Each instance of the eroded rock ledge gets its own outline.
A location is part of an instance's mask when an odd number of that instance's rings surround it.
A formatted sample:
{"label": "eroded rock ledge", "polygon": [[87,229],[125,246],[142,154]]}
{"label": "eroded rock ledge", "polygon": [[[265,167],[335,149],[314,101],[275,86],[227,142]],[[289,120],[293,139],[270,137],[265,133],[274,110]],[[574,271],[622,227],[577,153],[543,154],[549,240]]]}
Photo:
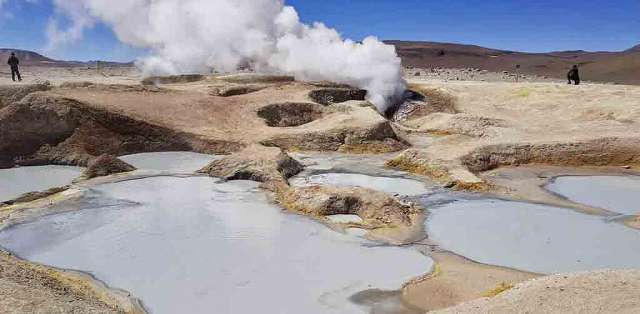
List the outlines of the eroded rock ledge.
{"label": "eroded rock ledge", "polygon": [[591,140],[565,143],[507,144],[500,144],[481,147],[462,157],[461,161],[470,170],[476,172],[491,170],[499,167],[535,163],[562,166],[621,166],[640,165],[640,138],[626,138],[608,137]]}
{"label": "eroded rock ledge", "polygon": [[241,148],[240,144],[223,141],[206,140],[196,135],[174,131],[167,128],[142,121],[117,113],[94,108],[74,100],[37,93],[25,97],[22,101],[0,109],[0,166],[53,164],[86,166],[90,160],[102,154],[120,155],[144,152],[184,150],[211,153],[226,153]]}
{"label": "eroded rock ledge", "polygon": [[528,143],[500,144],[481,146],[472,150],[468,153],[458,156],[454,155],[447,159],[435,158],[428,150],[420,149],[409,149],[393,159],[387,162],[388,166],[431,177],[443,185],[464,190],[489,190],[494,188],[491,183],[480,179],[477,174],[503,166],[516,166],[530,164],[561,166],[627,166],[631,167],[640,166],[640,138],[626,138],[611,137],[565,143]]}

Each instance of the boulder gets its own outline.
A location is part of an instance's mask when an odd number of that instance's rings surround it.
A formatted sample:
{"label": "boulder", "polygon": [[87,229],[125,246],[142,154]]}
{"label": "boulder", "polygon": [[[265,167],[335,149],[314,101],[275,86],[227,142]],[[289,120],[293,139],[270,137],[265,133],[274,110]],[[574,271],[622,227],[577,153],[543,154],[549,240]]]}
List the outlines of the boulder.
{"label": "boulder", "polygon": [[104,154],[90,161],[87,169],[83,173],[83,178],[88,179],[105,176],[121,173],[128,172],[136,170],[136,168],[112,155]]}
{"label": "boulder", "polygon": [[280,201],[285,208],[300,213],[313,216],[348,215],[356,215],[363,219],[363,226],[371,228],[382,228],[405,227],[410,226],[417,222],[417,218],[422,212],[422,208],[412,204],[405,204],[393,197],[378,191],[364,188],[354,187],[349,188],[329,186],[308,186],[302,187],[290,188],[280,196]]}
{"label": "boulder", "polygon": [[285,153],[279,148],[256,145],[251,145],[241,151],[212,162],[204,168],[198,171],[214,177],[220,177],[229,180],[250,180],[264,183],[268,186],[283,185],[288,185],[287,179],[297,174],[303,170],[303,166],[297,161]]}

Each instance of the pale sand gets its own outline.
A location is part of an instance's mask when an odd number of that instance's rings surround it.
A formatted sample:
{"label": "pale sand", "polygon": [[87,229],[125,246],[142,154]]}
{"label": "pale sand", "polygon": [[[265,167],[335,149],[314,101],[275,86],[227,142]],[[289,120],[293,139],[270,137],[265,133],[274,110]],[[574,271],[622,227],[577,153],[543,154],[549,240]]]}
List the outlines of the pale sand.
{"label": "pale sand", "polygon": [[426,310],[434,310],[441,309],[479,298],[502,284],[516,284],[541,275],[499,267],[480,264],[451,253],[443,252],[430,254],[435,262],[434,272],[423,279],[408,284],[403,291],[403,300],[413,306]]}
{"label": "pale sand", "polygon": [[562,313],[640,313],[640,270],[617,271],[604,270],[602,271],[551,276],[540,278],[525,282],[493,298],[483,298],[444,310],[432,312],[442,314],[451,313]]}

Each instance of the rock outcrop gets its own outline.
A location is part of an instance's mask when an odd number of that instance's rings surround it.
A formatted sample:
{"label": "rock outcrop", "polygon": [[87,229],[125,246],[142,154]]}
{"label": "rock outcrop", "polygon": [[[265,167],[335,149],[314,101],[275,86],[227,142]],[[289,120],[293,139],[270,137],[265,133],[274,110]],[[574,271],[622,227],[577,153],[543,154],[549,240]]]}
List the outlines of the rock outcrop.
{"label": "rock outcrop", "polygon": [[265,186],[272,189],[288,185],[287,179],[297,174],[303,170],[303,166],[278,148],[256,145],[252,145],[240,151],[213,162],[198,172],[207,174],[214,177],[219,177],[228,180],[250,180],[265,183]]}
{"label": "rock outcrop", "polygon": [[430,155],[423,150],[417,149],[408,149],[386,163],[387,166],[409,172],[427,176],[431,178],[445,187],[460,190],[485,191],[491,189],[491,185],[481,179],[462,165],[456,161],[432,159]]}
{"label": "rock outcrop", "polygon": [[121,173],[128,172],[136,170],[135,167],[123,161],[112,155],[104,154],[89,162],[88,166],[83,173],[82,178],[85,179],[89,179]]}
{"label": "rock outcrop", "polygon": [[419,223],[417,217],[422,213],[422,209],[412,204],[404,204],[392,197],[378,191],[356,187],[350,188],[326,186],[310,186],[308,187],[297,187],[289,189],[280,195],[280,201],[285,208],[292,211],[316,217],[322,217],[332,215],[357,215],[364,220],[362,227],[371,228],[383,228],[406,227]]}

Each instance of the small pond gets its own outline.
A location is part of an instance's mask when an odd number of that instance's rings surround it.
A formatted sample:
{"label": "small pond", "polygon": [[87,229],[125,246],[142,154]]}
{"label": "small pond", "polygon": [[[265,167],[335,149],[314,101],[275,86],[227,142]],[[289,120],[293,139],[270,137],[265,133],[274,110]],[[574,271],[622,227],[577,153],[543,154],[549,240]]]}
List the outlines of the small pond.
{"label": "small pond", "polygon": [[192,173],[201,169],[220,157],[215,155],[211,155],[188,152],[158,152],[154,153],[143,153],[118,157],[124,161],[139,169],[146,170],[150,170],[170,172]]}
{"label": "small pond", "polygon": [[62,268],[89,272],[112,287],[124,289],[141,299],[151,313],[369,313],[369,308],[349,301],[350,296],[368,289],[397,290],[406,282],[431,270],[432,260],[411,248],[382,246],[359,237],[359,230],[349,230],[348,235],[336,232],[306,217],[284,214],[281,209],[270,204],[264,195],[256,190],[257,183],[241,181],[224,183],[209,177],[180,178],[167,176],[134,180],[97,186],[85,192],[86,203],[77,205],[84,210],[48,216],[0,232],[0,245],[29,260]]}
{"label": "small pond", "polygon": [[445,249],[479,262],[487,264],[509,267],[521,270],[547,274],[612,268],[619,269],[640,267],[640,231],[607,220],[602,217],[586,215],[571,210],[540,205],[496,200],[460,200],[436,207],[430,208],[432,214],[426,223],[427,231],[432,241]]}
{"label": "small pond", "polygon": [[552,183],[547,186],[548,190],[563,196],[572,201],[626,215],[633,215],[640,214],[640,177],[634,176],[566,176],[555,179]]}
{"label": "small pond", "polygon": [[66,166],[42,166],[22,167],[0,170],[0,202],[10,200],[29,192],[33,192],[44,191],[55,187],[59,187],[67,185],[82,174],[83,168]]}

